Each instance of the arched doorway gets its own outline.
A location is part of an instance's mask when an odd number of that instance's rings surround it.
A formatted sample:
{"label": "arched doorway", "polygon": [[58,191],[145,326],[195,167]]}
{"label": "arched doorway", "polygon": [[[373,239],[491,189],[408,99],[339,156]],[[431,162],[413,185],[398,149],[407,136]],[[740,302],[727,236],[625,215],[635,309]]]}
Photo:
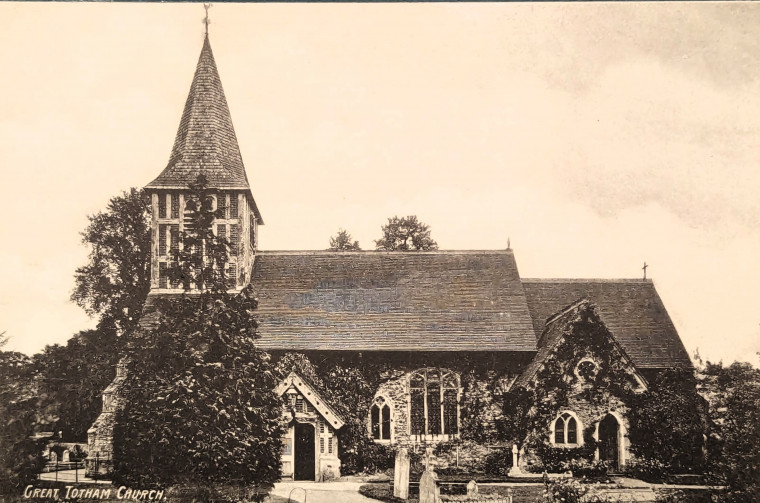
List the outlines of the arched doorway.
{"label": "arched doorway", "polygon": [[619,467],[619,448],[620,426],[617,419],[611,414],[607,414],[600,422],[598,427],[599,453],[599,459],[608,463],[612,470],[617,470]]}
{"label": "arched doorway", "polygon": [[310,424],[296,423],[294,428],[295,432],[294,459],[294,480],[315,480],[315,430],[314,425]]}

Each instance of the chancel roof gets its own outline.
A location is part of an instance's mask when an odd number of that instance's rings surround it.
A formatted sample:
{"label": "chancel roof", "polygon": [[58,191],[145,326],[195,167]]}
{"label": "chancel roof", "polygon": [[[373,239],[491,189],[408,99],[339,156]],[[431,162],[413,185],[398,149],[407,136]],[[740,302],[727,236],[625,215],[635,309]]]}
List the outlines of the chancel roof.
{"label": "chancel roof", "polygon": [[255,258],[252,281],[258,300],[260,347],[271,350],[433,351],[536,351],[536,337],[512,251],[366,252],[261,252]]}
{"label": "chancel roof", "polygon": [[545,279],[523,279],[522,283],[535,329],[536,334],[543,334],[547,320],[570,304],[581,299],[587,299],[597,306],[598,311],[605,324],[638,368],[666,368],[680,365],[691,367],[691,361],[665,308],[651,280]]}
{"label": "chancel roof", "polygon": [[231,117],[208,37],[206,36],[182,116],[168,164],[156,179],[147,185],[148,188],[173,188],[184,189],[202,173],[207,177],[211,188],[250,190]]}

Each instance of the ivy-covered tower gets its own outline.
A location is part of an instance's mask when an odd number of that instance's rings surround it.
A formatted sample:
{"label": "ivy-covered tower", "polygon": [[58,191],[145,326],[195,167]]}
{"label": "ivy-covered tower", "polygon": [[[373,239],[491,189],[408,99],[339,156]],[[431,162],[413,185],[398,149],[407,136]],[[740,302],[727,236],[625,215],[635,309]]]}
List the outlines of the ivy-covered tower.
{"label": "ivy-covered tower", "polygon": [[152,202],[151,290],[166,292],[179,289],[183,286],[172,282],[167,275],[189,211],[186,205],[186,197],[189,192],[189,184],[195,181],[199,175],[204,174],[213,193],[215,208],[225,208],[223,217],[214,222],[214,232],[219,236],[227,238],[231,245],[228,275],[231,285],[240,288],[249,281],[257,244],[257,226],[264,223],[254,200],[245,170],[229,110],[208,37],[206,35],[168,164],[158,177],[146,186]]}

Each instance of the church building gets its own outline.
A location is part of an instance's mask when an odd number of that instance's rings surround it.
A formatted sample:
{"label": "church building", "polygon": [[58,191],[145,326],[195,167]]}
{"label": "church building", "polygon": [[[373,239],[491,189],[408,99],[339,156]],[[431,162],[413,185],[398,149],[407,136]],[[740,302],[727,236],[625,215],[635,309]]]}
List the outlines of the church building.
{"label": "church building", "polygon": [[[145,186],[152,203],[151,288],[140,325],[148,326],[156,299],[183,294],[183,289],[166,275],[185,223],[187,187],[200,174],[205,175],[225,216],[214,222],[215,232],[231,242],[228,276],[233,290],[252,284],[258,298],[259,346],[277,359],[294,352],[305,355],[314,363],[339,360],[379,371],[371,380],[375,387],[363,400],[367,411],[364,435],[372,442],[392,448],[459,442],[478,457],[478,442],[465,443],[475,428],[488,438],[507,411],[500,401],[502,394],[518,388],[529,390],[542,386],[542,376],[549,368],[562,368],[572,391],[548,421],[531,435],[551,447],[571,448],[595,441],[594,458],[622,468],[631,457],[625,402],[613,394],[603,403],[587,400],[585,390],[594,386],[594,376],[615,369],[633,391],[642,391],[664,369],[693,366],[651,279],[528,279],[520,276],[512,249],[402,252],[267,251],[259,249],[258,226],[265,224],[249,183],[209,40],[206,35],[167,167]],[[282,447],[282,477],[316,481],[340,474],[342,459],[351,446],[340,439],[348,420],[322,389],[293,369],[277,386],[288,428]],[[130,382],[120,366],[115,380],[103,393],[103,411],[89,431],[89,471],[109,471],[114,415],[120,404],[120,390]],[[590,329],[601,345],[588,346]],[[594,348],[605,347],[603,355]]]}

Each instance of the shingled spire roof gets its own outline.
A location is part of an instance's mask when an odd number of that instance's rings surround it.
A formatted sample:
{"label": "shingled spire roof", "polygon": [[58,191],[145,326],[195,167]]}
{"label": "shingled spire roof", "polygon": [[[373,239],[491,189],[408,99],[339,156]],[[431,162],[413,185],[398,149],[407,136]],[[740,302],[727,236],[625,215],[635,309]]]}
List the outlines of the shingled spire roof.
{"label": "shingled spire roof", "polygon": [[214,188],[250,190],[229,110],[209,41],[208,35],[206,35],[169,161],[167,166],[155,180],[148,184],[146,188],[169,188],[184,189],[202,173],[207,177],[210,187]]}

